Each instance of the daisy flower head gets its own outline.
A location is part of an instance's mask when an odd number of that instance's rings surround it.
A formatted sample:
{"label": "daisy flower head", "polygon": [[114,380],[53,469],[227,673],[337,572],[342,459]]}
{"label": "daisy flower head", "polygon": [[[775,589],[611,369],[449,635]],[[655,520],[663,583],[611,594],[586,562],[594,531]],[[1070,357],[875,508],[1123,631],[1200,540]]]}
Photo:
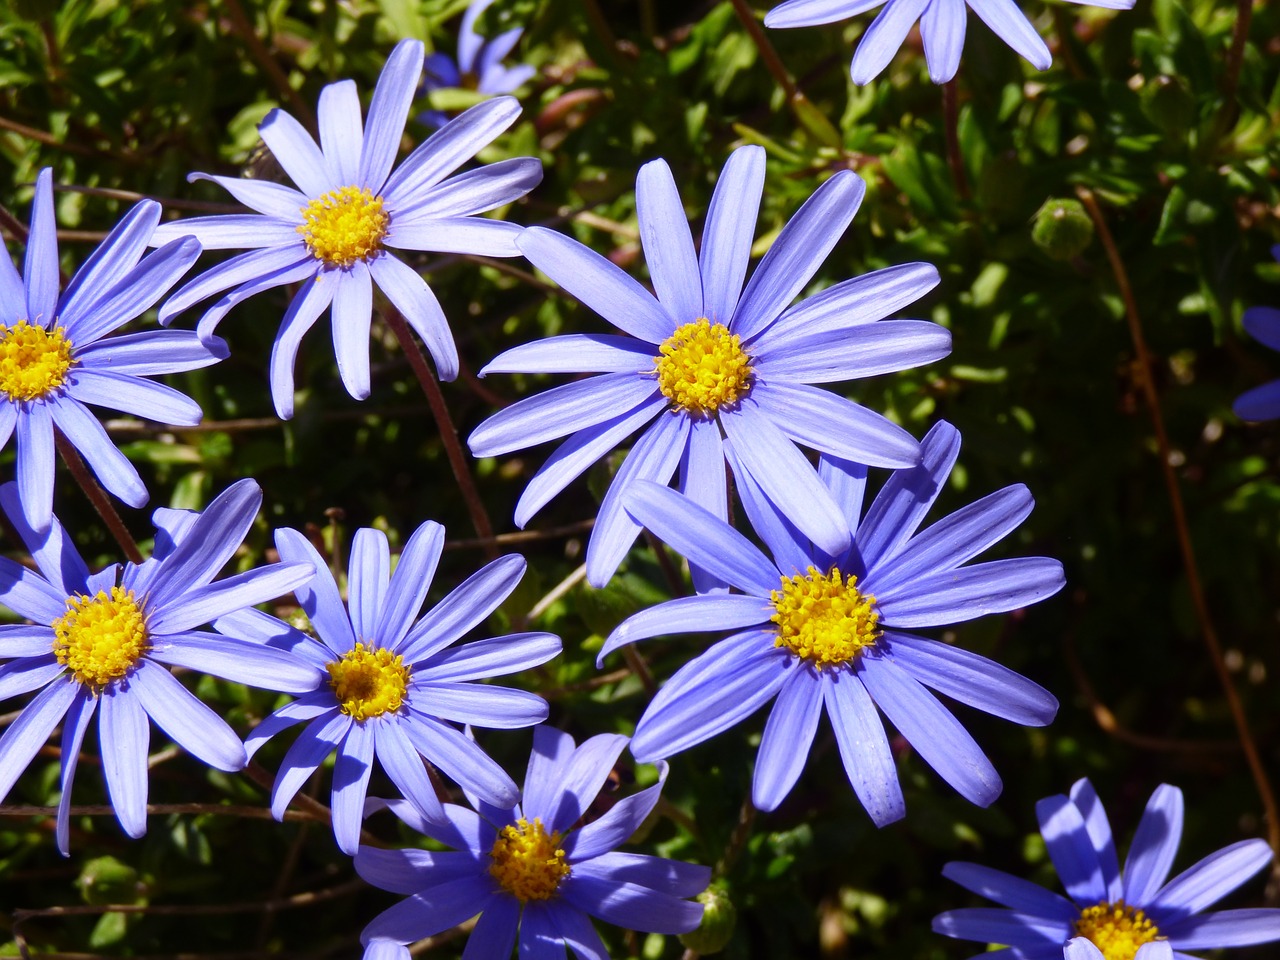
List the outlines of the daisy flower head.
{"label": "daisy flower head", "polygon": [[270,359],[270,384],[277,412],[283,420],[293,415],[293,365],[302,336],[330,306],[334,347],[341,379],[351,396],[362,400],[370,394],[369,334],[374,283],[423,340],[443,381],[457,378],[458,358],[450,328],[438,300],[419,274],[394,254],[396,250],[515,257],[519,226],[477,215],[525,196],[541,179],[541,163],[535,158],[511,158],[454,176],[448,176],[511,125],[521,112],[516,100],[506,97],[479,103],[437,131],[393,170],[408,112],[421,75],[424,54],[421,42],[407,39],[394,48],[379,79],[364,124],[354,81],[341,81],[324,87],[319,102],[320,145],[295,118],[275,108],[258,127],[264,143],[296,186],[195,173],[189,178],[214,180],[256,213],[193,218],[161,225],[153,242],[194,235],[207,249],[249,248],[184,285],[162,307],[161,322],[216,294],[223,294],[198,322],[197,333],[207,339],[230,308],[256,294],[289,283],[303,284],[285,313]]}
{"label": "daisy flower head", "polygon": [[1280,909],[1243,909],[1203,912],[1263,869],[1272,859],[1271,850],[1263,839],[1240,841],[1222,849],[1168,880],[1182,834],[1185,805],[1180,789],[1161,784],[1150,797],[1121,870],[1108,817],[1089,780],[1075,782],[1068,796],[1059,795],[1040,800],[1036,808],[1042,836],[1066,893],[1065,897],[998,870],[967,862],[947,863],[943,875],[1004,908],[966,908],[945,912],[934,918],[933,931],[952,937],[1008,945],[1001,953],[1027,960],[1195,960],[1186,951],[1280,942]]}
{"label": "daisy flower head", "polygon": [[[1241,419],[1255,421],[1269,420],[1280,418],[1280,379],[1244,392],[1233,404],[1233,410]],[[1243,327],[1253,338],[1273,350],[1280,350],[1280,308],[1258,306],[1247,309],[1243,316]],[[1272,255],[1280,262],[1280,244],[1272,248]]]}
{"label": "daisy flower head", "polygon": [[154,330],[112,337],[106,336],[150,309],[197,259],[201,247],[193,238],[176,239],[143,258],[160,215],[160,204],[146,200],[133,207],[85,262],[61,294],[51,169],[43,168],[37,178],[22,277],[7,255],[0,254],[0,449],[16,434],[16,470],[25,521],[39,532],[48,529],[52,514],[56,429],[79,451],[104,487],[130,506],[141,507],[149,495],[135,467],[117,448],[86,404],[183,426],[198,424],[202,415],[200,406],[181,392],[145,378],[212,365],[227,354],[221,340],[202,342],[191,332]]}
{"label": "daisy flower head", "polygon": [[411,535],[392,574],[388,538],[378,529],[361,528],[355,536],[349,561],[346,605],[324,560],[300,532],[287,528],[276,531],[276,543],[281,559],[315,565],[316,578],[295,594],[317,637],[313,637],[260,611],[244,611],[216,623],[215,628],[252,637],[268,647],[286,650],[315,671],[315,679],[304,695],[277,710],[252,731],[245,744],[250,757],[274,735],[300,722],[308,724],[284,756],[270,802],[277,820],[300,788],[329,754],[336,752],[332,793],[333,827],[340,849],[355,854],[373,760],[377,759],[395,786],[429,818],[443,815],[423,759],[487,802],[510,808],[520,796],[512,779],[455,724],[511,730],[539,723],[547,717],[547,703],[532,692],[473,682],[541,665],[561,652],[560,638],[548,633],[522,633],[452,645],[491,615],[519,583],[526,565],[522,557],[510,554],[488,564],[418,619],[444,545],[444,527],[428,520]]}
{"label": "daisy flower head", "polygon": [[929,263],[905,264],[848,280],[792,305],[854,217],[866,187],[854,172],[841,170],[820,186],[781,232],[743,289],[766,168],[764,150],[752,145],[736,150],[726,164],[711,199],[699,255],[669,167],[659,159],[640,168],[636,193],[641,238],[656,296],[601,255],[559,233],[537,227],[524,231],[517,243],[528,260],[626,335],[570,333],[507,350],[484,368],[483,373],[601,373],[518,402],[481,423],[467,441],[476,457],[497,455],[569,435],[524,490],[514,514],[518,527],[583,471],[636,431],[642,430],[603,500],[587,549],[587,579],[596,587],[608,582],[641,529],[622,507],[627,489],[639,480],[667,483],[678,468],[680,490],[719,517],[726,517],[725,438],[736,448],[735,476],[746,475],[810,537],[831,555],[848,549],[851,535],[843,514],[796,443],[874,466],[905,467],[919,462],[919,443],[901,427],[850,400],[815,386],[911,368],[949,354],[950,332],[921,320],[883,320],[933,288],[940,278]]}
{"label": "daisy flower head", "polygon": [[764,730],[754,772],[753,801],[760,810],[775,810],[798,780],[825,704],[852,788],[877,826],[903,818],[905,804],[878,707],[926,762],[966,799],[986,807],[1001,793],[1001,779],[972,737],[929,690],[1010,721],[1036,727],[1051,723],[1059,704],[1048,691],[1013,671],[976,654],[907,632],[913,628],[943,626],[1025,606],[1057,592],[1065,582],[1061,563],[1041,556],[967,563],[1016,528],[1034,506],[1026,486],[1013,484],[917,531],[959,454],[959,433],[943,421],[926,435],[920,466],[895,471],[860,518],[867,468],[824,455],[819,475],[855,532],[851,547],[834,554],[815,543],[763,494],[750,475],[740,475],[739,488],[748,517],[774,559],[719,518],[665,486],[638,483],[628,495],[627,509],[644,527],[741,594],[710,593],[662,603],[624,620],[607,639],[599,658],[628,643],[664,634],[734,630],[676,672],[654,697],[637,725],[631,752],[641,762],[667,757],[717,735],[777,697]]}
{"label": "daisy flower head", "polygon": [[277,691],[298,692],[312,687],[316,668],[251,641],[196,629],[233,611],[278,597],[312,578],[312,564],[295,562],[273,564],[219,580],[214,579],[238,548],[256,516],[263,495],[254,480],[241,480],[216,497],[202,513],[157,509],[156,550],[144,564],[113,565],[92,574],[56,517],[45,532],[38,532],[25,520],[16,483],[0,485],[0,504],[35,560],[36,571],[0,556],[0,603],[31,623],[0,626],[0,699],[36,692],[0,738],[0,802],[56,728],[61,725],[61,790],[56,829],[58,848],[68,854],[71,786],[85,734],[96,712],[103,771],[110,801],[125,833],[136,839],[146,832],[149,718],[187,752],[218,770],[235,771],[246,765],[246,754],[236,733],[174,677],[168,668],[179,667]]}
{"label": "daisy flower head", "polygon": [[[886,68],[918,20],[931,82],[938,84],[949,82],[957,72],[965,38],[967,17],[969,8],[1007,44],[1039,70],[1046,70],[1052,63],[1051,53],[1041,36],[1014,0],[829,0],[786,0],[764,16],[766,28],[796,28],[830,24],[884,6],[862,36],[851,62],[852,82],[865,86]],[[1132,9],[1135,0],[1070,0],[1070,2],[1121,10]]]}
{"label": "daisy flower head", "polygon": [[674,934],[689,932],[698,926],[704,905],[687,900],[706,888],[712,872],[705,866],[615,850],[635,833],[657,802],[668,770],[661,763],[659,783],[617,802],[598,820],[586,816],[626,745],[626,737],[607,734],[593,737],[576,747],[570,734],[545,726],[536,727],[521,804],[500,808],[473,801],[474,810],[448,803],[444,821],[424,820],[412,805],[397,801],[386,804],[408,825],[455,850],[439,852],[361,848],[354,861],[357,872],[370,884],[408,897],[370,922],[362,934],[365,960],[408,960],[407,943],[441,932],[480,913],[463,956],[506,960],[519,939],[519,956],[528,960],[564,960],[566,947],[582,960],[605,960],[609,955],[590,919],[594,917],[630,930]]}
{"label": "daisy flower head", "polygon": [[[535,68],[524,64],[508,67],[501,63],[515,47],[524,31],[519,27],[508,30],[491,39],[480,36],[475,29],[475,23],[486,9],[492,5],[493,0],[473,0],[462,17],[458,38],[456,59],[440,51],[427,55],[424,66],[423,89],[427,92],[444,89],[460,88],[491,96],[513,92],[536,74]],[[449,118],[442,111],[432,110],[419,115],[421,121],[435,127],[443,126]]]}

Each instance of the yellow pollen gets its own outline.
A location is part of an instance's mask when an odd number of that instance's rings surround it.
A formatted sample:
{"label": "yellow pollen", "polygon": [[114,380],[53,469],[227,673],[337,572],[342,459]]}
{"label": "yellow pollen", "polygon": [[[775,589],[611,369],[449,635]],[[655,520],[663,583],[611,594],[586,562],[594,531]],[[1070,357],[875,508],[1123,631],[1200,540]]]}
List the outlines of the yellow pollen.
{"label": "yellow pollen", "polygon": [[98,690],[127,673],[149,648],[146,620],[132,593],[118,586],[112,588],[110,595],[101,590],[93,597],[78,595],[67,598],[67,612],[52,623],[55,634],[53,652],[60,663],[68,667],[77,681]]}
{"label": "yellow pollen", "polygon": [[722,323],[711,323],[707,318],[700,318],[678,328],[659,348],[661,356],[654,358],[659,389],[676,407],[698,416],[713,416],[719,407],[735,403],[750,390],[752,371],[749,358],[742,348],[739,336],[731,334]]}
{"label": "yellow pollen", "polygon": [[383,649],[368,648],[360,641],[340,659],[327,664],[331,685],[340,704],[341,711],[359,721],[398,710],[405,698],[410,671],[403,663],[403,658]]}
{"label": "yellow pollen", "polygon": [[28,401],[42,397],[62,386],[74,361],[71,353],[72,343],[66,338],[64,328],[56,327],[51,331],[28,323],[26,319],[20,319],[12,326],[0,324],[0,390],[12,401]]}
{"label": "yellow pollen", "polygon": [[1139,948],[1148,943],[1161,939],[1158,929],[1142,910],[1128,906],[1121,900],[1113,904],[1106,902],[1084,909],[1075,924],[1076,935],[1086,938],[1096,946],[1107,960],[1133,960]]}
{"label": "yellow pollen", "polygon": [[349,186],[330,191],[300,209],[305,222],[296,228],[313,255],[331,266],[347,267],[359,260],[367,259],[379,250],[387,233],[390,218],[383,208],[383,200],[368,189]]}
{"label": "yellow pollen", "polygon": [[546,900],[553,896],[560,883],[570,872],[570,866],[565,862],[565,850],[558,848],[562,838],[560,833],[546,834],[539,817],[531,823],[523,818],[503,828],[490,851],[492,862],[488,870],[502,887],[524,903],[533,900]]}
{"label": "yellow pollen", "polygon": [[856,576],[843,577],[839,569],[834,567],[826,576],[810,565],[806,574],[783,578],[781,588],[770,593],[775,612],[771,619],[779,628],[775,646],[784,647],[820,668],[848,663],[873,644],[879,636],[878,619],[873,596],[861,594],[856,588]]}

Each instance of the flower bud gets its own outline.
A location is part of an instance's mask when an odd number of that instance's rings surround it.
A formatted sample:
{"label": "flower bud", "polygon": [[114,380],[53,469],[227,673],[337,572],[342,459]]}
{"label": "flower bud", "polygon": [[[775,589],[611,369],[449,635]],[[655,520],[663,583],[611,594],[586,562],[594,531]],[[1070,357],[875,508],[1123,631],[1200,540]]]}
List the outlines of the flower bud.
{"label": "flower bud", "polygon": [[1075,199],[1049,199],[1035,215],[1031,232],[1033,242],[1052,259],[1063,261],[1070,260],[1081,254],[1091,243],[1094,233],[1094,227],[1082,204]]}
{"label": "flower bud", "polygon": [[732,936],[736,923],[736,910],[729,898],[726,887],[717,881],[694,898],[705,906],[700,925],[694,930],[678,936],[682,945],[700,955],[719,953],[728,943]]}

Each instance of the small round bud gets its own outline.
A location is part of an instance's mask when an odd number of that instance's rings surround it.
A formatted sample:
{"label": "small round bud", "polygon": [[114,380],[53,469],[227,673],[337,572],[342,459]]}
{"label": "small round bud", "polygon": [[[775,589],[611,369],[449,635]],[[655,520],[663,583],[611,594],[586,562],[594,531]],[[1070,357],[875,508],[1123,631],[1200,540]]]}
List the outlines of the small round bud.
{"label": "small round bud", "polygon": [[694,930],[678,936],[683,946],[701,955],[708,955],[720,952],[728,943],[732,936],[736,923],[736,910],[730,900],[725,885],[716,882],[694,898],[705,906],[700,925]]}
{"label": "small round bud", "polygon": [[1063,261],[1070,260],[1082,253],[1091,243],[1094,233],[1094,227],[1082,204],[1075,199],[1049,199],[1035,215],[1031,232],[1033,242],[1052,259]]}

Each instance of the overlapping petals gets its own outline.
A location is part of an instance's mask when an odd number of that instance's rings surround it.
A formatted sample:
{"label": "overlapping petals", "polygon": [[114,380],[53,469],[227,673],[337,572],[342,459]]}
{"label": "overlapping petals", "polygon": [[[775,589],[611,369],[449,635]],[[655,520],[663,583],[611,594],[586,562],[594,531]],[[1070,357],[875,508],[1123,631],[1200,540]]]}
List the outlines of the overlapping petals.
{"label": "overlapping petals", "polygon": [[[364,400],[371,392],[368,347],[374,285],[423,340],[443,380],[453,380],[459,371],[456,347],[441,306],[423,279],[392,252],[398,250],[515,256],[518,226],[476,215],[521,198],[541,180],[541,164],[534,158],[514,158],[450,177],[453,172],[511,125],[521,112],[517,101],[508,97],[486,101],[465,112],[423,143],[393,170],[406,119],[423,68],[423,44],[406,39],[395,47],[380,77],[363,124],[354,81],[342,81],[325,87],[319,102],[320,145],[292,116],[274,109],[259,127],[263,140],[296,187],[197,174],[191,176],[215,181],[256,214],[194,218],[161,225],[153,242],[194,235],[208,249],[248,249],[189,282],[167,301],[161,312],[162,323],[211,296],[222,294],[200,319],[197,332],[208,339],[226,313],[252,295],[290,283],[302,283],[283,320],[271,357],[271,389],[278,415],[289,419],[294,411],[293,365],[301,338],[330,307],[335,351],[341,379],[351,396]],[[376,237],[341,260],[329,259],[307,244],[304,213],[315,204],[342,191],[367,193],[386,218]]]}
{"label": "overlapping petals", "polygon": [[[535,67],[524,64],[507,67],[502,62],[515,47],[524,31],[518,27],[510,29],[491,39],[481,36],[475,29],[476,20],[492,5],[493,0],[473,0],[463,15],[459,31],[456,59],[440,51],[427,56],[424,66],[423,87],[426,91],[454,88],[468,88],[480,94],[494,95],[512,93],[536,74]],[[442,111],[432,110],[419,115],[422,121],[436,127],[443,126],[449,118]]]}
{"label": "overlapping petals", "polygon": [[[848,550],[852,534],[837,504],[796,444],[886,468],[912,466],[920,460],[918,441],[888,419],[834,393],[811,386],[906,369],[938,359],[950,351],[950,333],[940,326],[919,320],[884,320],[923,295],[939,281],[936,269],[922,263],[890,268],[844,282],[792,306],[851,221],[866,190],[858,175],[844,170],[825,182],[786,225],[744,288],[764,172],[764,150],[745,146],[730,156],[711,200],[701,250],[697,255],[670,169],[660,159],[642,167],[636,186],[641,237],[656,296],[605,258],[568,237],[543,228],[529,228],[518,240],[519,248],[534,265],[627,335],[568,335],[507,350],[481,372],[600,373],[519,402],[486,420],[468,439],[475,456],[492,456],[567,436],[520,497],[514,518],[520,527],[557,492],[630,435],[641,431],[602,503],[587,550],[587,577],[599,587],[612,576],[641,529],[623,508],[628,487],[643,480],[666,484],[679,471],[679,489],[722,519],[725,515],[725,440],[735,448],[734,475],[748,477],[799,529],[830,555]],[[713,412],[675,405],[660,388],[654,365],[676,331],[700,320],[721,325],[750,359],[749,385]]]}
{"label": "overlapping petals", "polygon": [[[1061,563],[1040,557],[968,563],[1017,527],[1032,509],[1031,494],[1019,484],[1000,491],[919,530],[958,455],[959,434],[944,421],[926,435],[920,466],[894,472],[860,519],[867,468],[824,455],[819,475],[854,533],[850,548],[833,554],[814,544],[746,475],[740,474],[739,490],[752,525],[774,555],[771,561],[743,535],[689,499],[656,484],[638,484],[628,493],[626,509],[636,520],[713,577],[742,593],[676,599],[627,618],[607,639],[599,658],[628,643],[673,632],[736,631],[681,668],[656,695],[637,725],[631,751],[643,762],[669,756],[719,734],[777,697],[764,732],[754,776],[753,800],[760,809],[773,809],[785,798],[800,774],[824,706],[828,710],[851,786],[878,826],[905,816],[905,806],[877,706],[919,753],[962,796],[985,807],[1000,794],[1001,781],[980,747],[929,690],[1022,725],[1047,725],[1057,712],[1057,700],[1039,685],[981,656],[906,632],[910,628],[940,626],[1023,607],[1055,593],[1064,583]],[[818,664],[780,644],[774,600],[785,579],[814,571],[823,575],[855,576],[858,593],[872,599],[879,618],[874,642],[842,662]],[[739,456],[736,444],[728,449],[731,464]]]}
{"label": "overlapping petals", "polygon": [[[424,758],[487,803],[509,807],[520,797],[513,781],[457,724],[507,729],[539,724],[548,714],[545,700],[523,690],[473,682],[541,665],[561,652],[560,638],[546,633],[522,633],[453,645],[490,616],[517,585],[526,567],[523,558],[511,554],[489,563],[419,619],[444,543],[444,528],[428,520],[408,540],[392,575],[388,541],[381,531],[364,527],[354,538],[348,574],[348,602],[344,605],[337,584],[316,550],[299,531],[277,530],[276,544],[282,559],[313,564],[320,573],[295,596],[315,631],[315,638],[273,617],[253,611],[216,622],[217,629],[243,633],[314,668],[316,680],[300,698],[275,711],[245,741],[250,757],[274,735],[302,722],[308,724],[284,756],[271,799],[273,813],[279,819],[298,790],[328,756],[336,752],[333,786],[333,826],[338,845],[349,854],[358,850],[362,810],[375,758],[396,786],[429,819],[444,815],[423,762]],[[344,687],[341,671],[355,659],[354,670],[373,670],[391,687],[369,686],[366,672]]]}
{"label": "overlapping petals", "polygon": [[1280,942],[1280,909],[1241,909],[1202,913],[1266,867],[1273,855],[1263,839],[1241,841],[1217,851],[1170,880],[1169,876],[1181,838],[1184,813],[1183,793],[1176,787],[1161,784],[1150,798],[1121,870],[1108,816],[1088,779],[1075,782],[1068,796],[1049,797],[1036,804],[1040,827],[1051,859],[1068,894],[1065,898],[1012,875],[973,863],[953,862],[944,867],[943,875],[1004,908],[970,908],[947,911],[934,919],[933,930],[951,937],[1007,945],[1018,956],[1094,960],[1105,957],[1097,942],[1079,928],[1081,919],[1100,906],[1148,924],[1134,960],[1166,960],[1186,956],[1185,951]]}
{"label": "overlapping petals", "polygon": [[[35,625],[0,626],[0,657],[11,658],[0,667],[0,695],[7,697],[39,691],[0,738],[0,801],[58,725],[62,725],[61,795],[56,828],[59,850],[68,853],[71,786],[83,739],[95,712],[98,716],[103,769],[112,805],[126,834],[138,838],[146,829],[149,721],[153,721],[183,749],[216,768],[234,772],[245,765],[246,753],[232,728],[177,680],[167,667],[182,667],[269,689],[296,693],[310,689],[320,675],[316,667],[233,634],[223,636],[194,628],[296,589],[311,578],[315,569],[308,560],[277,563],[221,580],[214,579],[243,540],[258,511],[263,495],[254,480],[234,483],[199,514],[162,509],[156,512],[157,535],[154,556],[141,564],[114,565],[92,574],[55,517],[45,532],[37,532],[22,515],[19,489],[13,482],[0,487],[0,504],[27,546],[39,573],[0,556],[0,603]],[[99,685],[80,681],[56,653],[56,624],[76,603],[107,595],[116,587],[135,600],[145,622],[146,645],[119,676]]]}
{"label": "overlapping petals", "polygon": [[[576,746],[570,735],[546,726],[536,728],[520,806],[495,807],[473,799],[474,811],[448,803],[442,820],[426,820],[412,804],[397,800],[386,805],[413,828],[455,849],[447,852],[361,848],[354,861],[358,873],[371,884],[408,897],[373,920],[362,933],[365,960],[402,960],[410,956],[406,944],[442,931],[480,913],[464,955],[507,958],[518,939],[520,956],[540,960],[565,957],[566,947],[583,960],[598,960],[609,955],[589,918],[593,917],[636,931],[684,933],[697,927],[704,907],[687,899],[703,891],[710,879],[709,867],[614,850],[633,835],[657,803],[667,772],[661,764],[659,783],[614,804],[608,812],[584,826],[576,826],[597,798],[627,740],[617,735],[597,735]],[[522,899],[507,888],[493,870],[495,845],[504,830],[535,823],[549,836],[554,835],[565,870],[544,897]]]}

